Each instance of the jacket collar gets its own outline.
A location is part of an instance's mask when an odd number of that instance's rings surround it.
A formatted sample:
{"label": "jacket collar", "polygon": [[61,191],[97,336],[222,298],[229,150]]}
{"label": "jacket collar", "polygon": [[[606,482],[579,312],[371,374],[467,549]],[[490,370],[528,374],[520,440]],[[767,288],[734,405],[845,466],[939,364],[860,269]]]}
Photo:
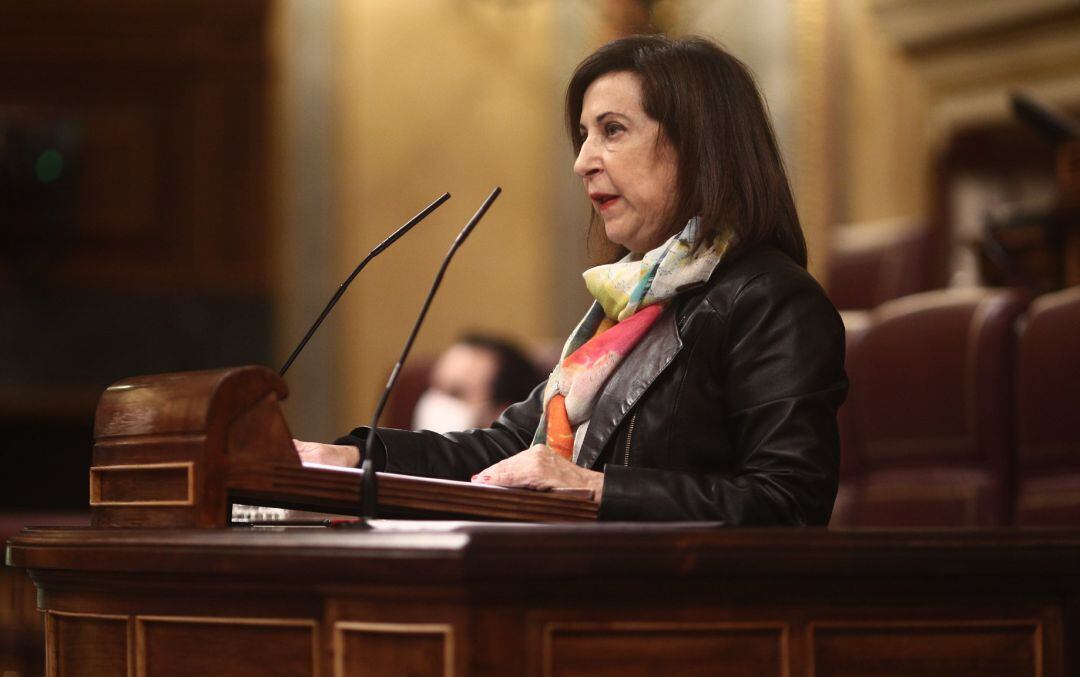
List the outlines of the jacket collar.
{"label": "jacket collar", "polygon": [[657,321],[656,326],[644,336],[611,377],[602,392],[593,411],[577,463],[584,468],[592,468],[614,432],[647,389],[673,360],[683,346],[676,322],[677,303],[666,309]]}

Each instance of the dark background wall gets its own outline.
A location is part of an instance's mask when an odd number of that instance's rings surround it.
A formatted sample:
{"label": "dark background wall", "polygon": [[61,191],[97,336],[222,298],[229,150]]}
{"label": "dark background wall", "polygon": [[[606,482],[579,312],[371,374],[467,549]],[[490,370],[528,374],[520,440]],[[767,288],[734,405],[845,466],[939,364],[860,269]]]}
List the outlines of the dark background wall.
{"label": "dark background wall", "polygon": [[272,235],[266,205],[267,3],[259,1],[185,2],[107,0],[85,4],[65,2],[0,2],[0,257],[0,439],[5,457],[0,482],[0,508],[86,508],[94,407],[99,394],[111,382],[132,375],[270,362],[272,307],[269,276]]}

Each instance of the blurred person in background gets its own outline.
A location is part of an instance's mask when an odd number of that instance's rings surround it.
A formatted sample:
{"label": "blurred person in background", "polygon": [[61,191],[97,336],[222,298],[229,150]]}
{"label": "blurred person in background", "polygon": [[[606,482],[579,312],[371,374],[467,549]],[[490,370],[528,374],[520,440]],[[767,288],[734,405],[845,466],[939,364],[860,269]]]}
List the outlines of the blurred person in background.
{"label": "blurred person in background", "polygon": [[462,337],[441,354],[431,370],[429,386],[417,402],[413,417],[413,429],[442,433],[490,426],[501,412],[513,403],[523,400],[544,376],[534,363],[515,345],[502,339],[477,333],[471,333]]}

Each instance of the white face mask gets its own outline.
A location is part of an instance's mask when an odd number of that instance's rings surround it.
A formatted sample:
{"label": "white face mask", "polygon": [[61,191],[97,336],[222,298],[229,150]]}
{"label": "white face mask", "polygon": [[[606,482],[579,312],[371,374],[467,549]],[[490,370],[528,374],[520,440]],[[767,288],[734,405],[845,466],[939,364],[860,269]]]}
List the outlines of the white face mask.
{"label": "white face mask", "polygon": [[466,402],[440,391],[429,389],[420,397],[414,410],[413,425],[414,430],[429,430],[440,433],[465,430],[476,427],[476,414]]}

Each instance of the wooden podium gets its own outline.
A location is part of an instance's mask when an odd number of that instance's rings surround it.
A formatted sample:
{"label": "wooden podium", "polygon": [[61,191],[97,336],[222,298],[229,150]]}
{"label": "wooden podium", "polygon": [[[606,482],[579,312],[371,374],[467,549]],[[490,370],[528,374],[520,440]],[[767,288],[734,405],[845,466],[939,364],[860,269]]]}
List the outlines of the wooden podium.
{"label": "wooden podium", "polygon": [[[347,514],[358,513],[362,471],[303,465],[293,447],[292,438],[278,404],[288,394],[285,384],[274,372],[262,367],[243,367],[234,369],[140,377],[121,381],[108,388],[100,399],[95,418],[95,441],[90,478],[90,505],[94,527],[181,527],[222,528],[229,524],[231,503],[247,503]],[[380,515],[532,521],[570,521],[595,520],[597,509],[591,500],[563,494],[529,491],[378,473],[376,501]]]}
{"label": "wooden podium", "polygon": [[389,521],[368,531],[303,528],[185,529],[28,529],[8,542],[8,562],[30,570],[46,620],[48,675],[150,676],[493,676],[696,675],[854,677],[1075,676],[1080,668],[1080,534],[1073,532],[832,532],[822,529],[745,530],[693,525],[564,524],[420,524]]}
{"label": "wooden podium", "polygon": [[108,389],[99,403],[91,483],[93,525],[89,528],[27,528],[7,542],[7,563],[30,571],[45,618],[47,674],[140,677],[208,675],[246,676],[473,675],[725,675],[935,677],[1080,674],[1080,531],[832,531],[824,529],[733,529],[707,524],[595,524],[592,503],[571,497],[380,474],[378,508],[388,512],[513,520],[520,523],[374,520],[370,529],[228,526],[228,505],[236,501],[352,512],[358,503],[358,473],[301,466],[277,404],[286,392],[279,378],[264,368],[241,369],[126,380]]}

